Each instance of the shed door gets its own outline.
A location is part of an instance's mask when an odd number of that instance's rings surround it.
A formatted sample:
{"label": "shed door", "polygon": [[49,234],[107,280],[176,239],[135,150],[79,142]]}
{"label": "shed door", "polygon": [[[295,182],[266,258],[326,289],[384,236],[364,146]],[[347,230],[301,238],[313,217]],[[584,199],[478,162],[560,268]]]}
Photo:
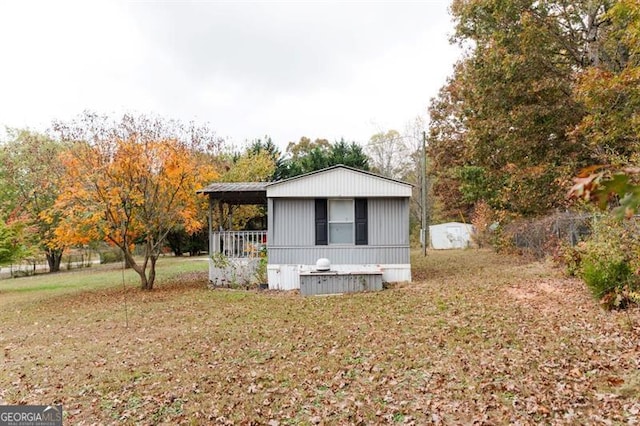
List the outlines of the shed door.
{"label": "shed door", "polygon": [[462,248],[464,247],[462,235],[462,231],[461,227],[456,226],[446,227],[446,232],[447,238],[450,242],[452,248]]}

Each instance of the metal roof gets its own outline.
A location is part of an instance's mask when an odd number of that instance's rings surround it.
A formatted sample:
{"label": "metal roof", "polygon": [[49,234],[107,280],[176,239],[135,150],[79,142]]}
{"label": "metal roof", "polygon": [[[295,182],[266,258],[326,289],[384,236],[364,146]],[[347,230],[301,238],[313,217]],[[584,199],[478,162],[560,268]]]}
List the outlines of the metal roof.
{"label": "metal roof", "polygon": [[[208,194],[211,200],[218,200],[231,204],[267,204],[267,187],[275,196],[315,197],[347,195],[354,196],[410,196],[411,184],[384,176],[340,164],[287,179],[273,182],[218,182],[210,184],[206,188],[196,191],[200,194]],[[332,184],[324,180],[320,182],[314,193],[314,185],[308,186],[315,175],[331,175],[340,170],[355,173],[356,176],[366,176],[375,180],[370,182],[364,182],[360,185],[356,185],[353,179],[346,181],[340,179],[348,176],[338,176],[334,186],[335,190],[326,187]],[[292,193],[286,193],[291,189]]]}
{"label": "metal roof", "polygon": [[269,182],[217,182],[209,185],[205,188],[196,192],[200,193],[227,192],[235,191],[237,192],[260,191],[265,190]]}
{"label": "metal roof", "polygon": [[266,195],[266,187],[269,182],[217,182],[209,185],[203,189],[196,191],[200,194],[208,194],[210,198],[233,204],[266,204],[267,200]]}

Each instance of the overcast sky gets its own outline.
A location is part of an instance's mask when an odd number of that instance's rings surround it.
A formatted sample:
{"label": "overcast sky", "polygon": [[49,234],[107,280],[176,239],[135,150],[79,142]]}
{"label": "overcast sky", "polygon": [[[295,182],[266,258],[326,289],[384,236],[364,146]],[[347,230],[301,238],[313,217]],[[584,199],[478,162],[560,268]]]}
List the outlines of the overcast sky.
{"label": "overcast sky", "polygon": [[449,0],[369,2],[146,1],[132,2],[108,1],[27,1],[2,0],[0,6],[0,126],[46,128],[53,119],[69,120],[87,109],[106,114],[145,113],[209,124],[219,135],[237,144],[269,134],[281,148],[305,135],[310,138],[345,139],[365,144],[374,132],[391,129],[401,130],[417,116],[426,117],[428,103],[449,76],[460,51],[447,42],[453,28],[447,9]]}

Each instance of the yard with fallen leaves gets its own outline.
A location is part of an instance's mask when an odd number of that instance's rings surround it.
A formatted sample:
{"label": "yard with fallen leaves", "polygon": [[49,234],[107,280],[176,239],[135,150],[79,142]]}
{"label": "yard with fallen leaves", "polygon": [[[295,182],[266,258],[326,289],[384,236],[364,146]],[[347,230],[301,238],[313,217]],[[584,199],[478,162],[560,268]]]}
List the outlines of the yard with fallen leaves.
{"label": "yard with fallen leaves", "polygon": [[[638,424],[640,420],[640,311],[608,312],[601,309],[579,280],[566,278],[548,264],[528,262],[483,250],[432,252],[425,258],[413,253],[413,282],[375,293],[325,297],[305,297],[289,292],[207,289],[206,262],[193,263],[179,275],[166,274],[153,292],[140,292],[133,283],[126,288],[114,277],[111,284],[65,291],[41,289],[20,292],[20,286],[46,282],[47,276],[0,281],[0,360],[0,404],[63,404],[66,424],[405,424]],[[97,274],[96,270],[55,274],[57,278]]]}

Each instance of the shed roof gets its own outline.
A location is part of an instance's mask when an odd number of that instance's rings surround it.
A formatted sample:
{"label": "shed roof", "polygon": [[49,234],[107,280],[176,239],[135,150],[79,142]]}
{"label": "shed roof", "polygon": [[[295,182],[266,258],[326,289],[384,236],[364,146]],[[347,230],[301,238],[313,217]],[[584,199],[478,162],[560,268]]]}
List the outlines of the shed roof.
{"label": "shed roof", "polygon": [[442,223],[430,225],[430,227],[437,227],[456,226],[471,226],[473,225],[461,222],[446,222]]}

